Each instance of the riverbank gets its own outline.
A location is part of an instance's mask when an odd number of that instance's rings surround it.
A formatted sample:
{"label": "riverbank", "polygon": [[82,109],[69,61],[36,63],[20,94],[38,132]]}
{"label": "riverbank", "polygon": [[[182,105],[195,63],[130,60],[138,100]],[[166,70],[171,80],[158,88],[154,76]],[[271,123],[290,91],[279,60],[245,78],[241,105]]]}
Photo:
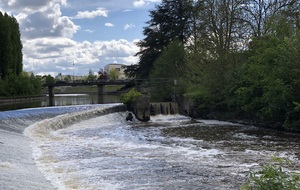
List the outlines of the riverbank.
{"label": "riverbank", "polygon": [[19,103],[26,102],[39,101],[45,98],[47,96],[45,95],[38,95],[34,96],[26,96],[10,97],[0,98],[0,105],[5,105]]}
{"label": "riverbank", "polygon": [[204,109],[203,107],[202,109],[198,108],[194,101],[191,98],[184,96],[180,97],[177,97],[176,99],[178,103],[179,107],[180,114],[190,116],[191,118],[198,119],[198,118],[205,119],[211,119],[215,120],[226,121],[240,124],[257,126],[257,127],[275,130],[295,133],[299,133],[300,135],[300,128],[290,128],[284,127],[284,122],[280,122],[266,121],[259,119],[259,118],[249,114],[245,113],[240,113],[242,112],[236,113],[235,111],[229,110],[215,110],[213,111],[208,108]]}

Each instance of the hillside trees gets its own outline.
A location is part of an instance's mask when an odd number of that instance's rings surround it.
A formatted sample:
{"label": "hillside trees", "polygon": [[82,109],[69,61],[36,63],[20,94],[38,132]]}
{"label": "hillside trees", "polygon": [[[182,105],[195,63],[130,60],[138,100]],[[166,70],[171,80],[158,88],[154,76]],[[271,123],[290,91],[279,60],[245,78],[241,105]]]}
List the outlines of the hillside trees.
{"label": "hillside trees", "polygon": [[11,75],[20,75],[22,71],[22,45],[20,37],[19,25],[17,21],[14,17],[9,16],[7,13],[3,14],[0,11],[0,45],[1,43],[0,50],[0,75],[1,79],[5,79],[7,77]]}

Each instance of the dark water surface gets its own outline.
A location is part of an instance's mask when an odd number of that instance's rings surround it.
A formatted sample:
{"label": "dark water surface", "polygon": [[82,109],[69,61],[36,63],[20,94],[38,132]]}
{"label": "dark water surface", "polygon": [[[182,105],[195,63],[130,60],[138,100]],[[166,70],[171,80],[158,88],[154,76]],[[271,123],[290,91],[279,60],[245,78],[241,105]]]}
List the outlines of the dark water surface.
{"label": "dark water surface", "polygon": [[[55,94],[55,96],[53,102],[54,104],[50,106],[52,106],[61,106],[78,105],[95,104],[116,103],[120,101],[120,95],[102,95],[99,99],[98,95],[90,94]],[[46,97],[43,97],[38,100],[32,101],[16,102],[12,102],[9,104],[0,104],[0,111],[14,110],[28,108],[47,107],[51,105],[50,104],[48,96],[44,96]]]}

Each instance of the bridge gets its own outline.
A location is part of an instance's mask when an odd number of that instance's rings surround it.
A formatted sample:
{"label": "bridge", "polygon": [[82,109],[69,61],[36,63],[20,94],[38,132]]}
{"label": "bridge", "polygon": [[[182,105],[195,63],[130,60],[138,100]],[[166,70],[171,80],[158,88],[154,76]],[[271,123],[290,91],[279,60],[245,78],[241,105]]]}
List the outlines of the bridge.
{"label": "bridge", "polygon": [[48,87],[49,98],[50,97],[54,97],[54,89],[55,87],[70,86],[95,86],[95,84],[98,88],[98,95],[102,95],[104,92],[104,86],[109,85],[127,85],[134,84],[134,80],[95,80],[95,81],[77,82],[63,82],[49,83],[43,84],[44,87]]}
{"label": "bridge", "polygon": [[48,87],[49,103],[50,107],[54,105],[54,89],[55,87],[70,86],[74,86],[72,87],[79,86],[97,86],[98,98],[99,103],[104,92],[104,86],[109,85],[121,85],[132,86],[136,83],[135,82],[134,80],[97,80],[93,81],[77,82],[64,82],[64,81],[53,83],[47,83],[43,84],[44,87]]}

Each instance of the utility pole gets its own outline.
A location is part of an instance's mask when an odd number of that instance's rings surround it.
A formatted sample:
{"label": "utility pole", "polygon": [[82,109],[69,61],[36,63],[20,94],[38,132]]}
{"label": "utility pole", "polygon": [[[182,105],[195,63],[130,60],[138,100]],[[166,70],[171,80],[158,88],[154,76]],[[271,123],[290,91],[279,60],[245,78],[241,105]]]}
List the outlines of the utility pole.
{"label": "utility pole", "polygon": [[74,65],[74,61],[73,64],[73,84],[74,82],[74,69],[75,71]]}

